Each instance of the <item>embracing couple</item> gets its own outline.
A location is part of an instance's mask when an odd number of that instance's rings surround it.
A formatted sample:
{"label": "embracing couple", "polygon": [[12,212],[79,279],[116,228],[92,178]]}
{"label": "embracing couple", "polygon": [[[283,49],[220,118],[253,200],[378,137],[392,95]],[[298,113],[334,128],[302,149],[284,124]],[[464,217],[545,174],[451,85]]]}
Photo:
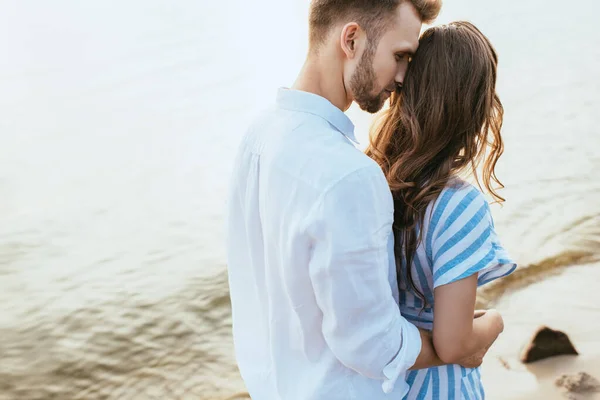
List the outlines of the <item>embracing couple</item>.
{"label": "embracing couple", "polygon": [[[495,90],[498,56],[487,38],[473,25],[463,21],[428,29],[419,37],[422,25],[438,17],[440,0],[312,0],[309,21],[310,45],[306,63],[292,88],[280,89],[274,106],[257,118],[245,135],[236,158],[228,206],[228,264],[235,350],[240,372],[253,400],[484,399],[479,367],[486,352],[504,328],[502,318],[495,310],[475,310],[476,287],[511,273],[517,267],[503,249],[495,233],[489,206],[479,187],[498,201],[503,200],[493,188],[501,185],[493,170],[503,150],[500,130],[504,111]],[[357,149],[353,124],[344,113],[354,101],[366,112],[377,113],[389,98],[390,104],[372,130],[366,154]],[[479,184],[475,187],[458,176],[471,172]]]}

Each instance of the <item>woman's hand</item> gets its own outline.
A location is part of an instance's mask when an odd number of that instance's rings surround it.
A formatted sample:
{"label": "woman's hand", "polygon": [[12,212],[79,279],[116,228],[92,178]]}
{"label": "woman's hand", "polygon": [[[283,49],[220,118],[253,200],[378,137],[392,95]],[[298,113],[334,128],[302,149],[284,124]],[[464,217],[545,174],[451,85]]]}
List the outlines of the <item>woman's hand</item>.
{"label": "woman's hand", "polygon": [[476,310],[475,314],[475,318],[479,318],[477,316],[477,312],[479,311],[483,311],[483,313],[480,317],[485,315],[485,316],[490,318],[490,322],[498,333],[498,335],[503,332],[504,328],[504,324],[503,319],[501,315],[497,310],[493,309],[488,309],[490,310]]}
{"label": "woman's hand", "polygon": [[456,362],[463,367],[468,368],[476,368],[480,366],[483,362],[483,360],[488,351],[489,347],[485,347],[478,351],[474,354]]}
{"label": "woman's hand", "polygon": [[[480,367],[482,363],[485,356],[491,345],[482,348],[470,356],[458,361],[458,364],[466,368],[475,368]],[[496,325],[495,329],[498,333],[498,334],[502,332],[504,328],[503,320],[500,314],[494,309],[493,310],[475,310],[474,315],[474,319],[482,317],[488,313],[488,311],[491,313],[487,315],[492,317],[491,323]]]}

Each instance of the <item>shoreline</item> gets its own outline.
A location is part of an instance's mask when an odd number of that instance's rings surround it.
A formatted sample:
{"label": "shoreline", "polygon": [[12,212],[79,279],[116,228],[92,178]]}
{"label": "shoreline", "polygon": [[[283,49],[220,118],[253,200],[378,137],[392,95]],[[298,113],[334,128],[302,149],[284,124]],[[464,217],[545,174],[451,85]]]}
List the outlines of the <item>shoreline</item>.
{"label": "shoreline", "polygon": [[[564,399],[564,394],[553,384],[557,378],[564,374],[573,375],[583,371],[600,380],[600,304],[594,304],[594,291],[584,289],[586,284],[600,281],[600,261],[566,267],[561,267],[559,271],[544,279],[517,290],[497,300],[495,307],[503,315],[506,328],[489,352],[482,367],[483,380],[489,400]],[[541,324],[568,334],[579,354],[578,356],[558,356],[528,364],[522,364],[519,360],[519,353],[533,333]],[[600,392],[592,395],[576,397],[583,399],[600,399]],[[576,287],[584,290],[575,291]]]}
{"label": "shoreline", "polygon": [[562,273],[570,268],[585,264],[591,264],[596,262],[600,262],[599,256],[590,251],[578,250],[566,251],[525,266],[518,266],[516,270],[511,274],[487,285],[478,290],[476,308],[492,308],[500,301],[510,294],[521,290],[525,290],[532,285],[541,281],[549,279]]}
{"label": "shoreline", "polygon": [[[107,297],[105,302],[89,304],[72,308],[29,308],[13,315],[21,324],[15,328],[10,321],[2,327],[3,337],[0,343],[6,350],[6,357],[0,367],[1,388],[0,399],[26,398],[43,400],[55,396],[66,399],[85,398],[90,400],[104,398],[119,398],[119,394],[129,393],[132,399],[144,399],[144,392],[174,398],[193,395],[201,399],[239,400],[248,399],[235,362],[230,334],[231,322],[226,269],[218,273],[192,278],[181,288],[165,296],[131,296],[123,291],[117,298]],[[505,319],[505,331],[490,350],[482,368],[487,397],[492,400],[564,399],[553,383],[559,375],[586,372],[600,380],[600,304],[595,304],[595,282],[600,281],[600,260],[589,253],[563,253],[514,271],[514,278],[484,286],[479,293],[479,303],[498,309]],[[525,366],[518,361],[519,353],[539,324],[566,332],[581,355],[576,357],[561,356]],[[507,390],[506,382],[512,383]],[[581,397],[585,400],[595,397]]]}

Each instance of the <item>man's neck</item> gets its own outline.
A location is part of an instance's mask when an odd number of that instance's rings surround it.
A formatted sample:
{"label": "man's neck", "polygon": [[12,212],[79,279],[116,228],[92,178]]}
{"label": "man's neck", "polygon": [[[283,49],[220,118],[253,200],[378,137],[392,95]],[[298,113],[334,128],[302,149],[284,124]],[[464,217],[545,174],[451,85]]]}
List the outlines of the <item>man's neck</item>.
{"label": "man's neck", "polygon": [[350,107],[351,103],[348,99],[348,95],[344,84],[341,66],[338,61],[327,57],[320,57],[312,55],[308,57],[296,81],[291,89],[299,90],[315,94],[325,98],[341,110],[345,111]]}

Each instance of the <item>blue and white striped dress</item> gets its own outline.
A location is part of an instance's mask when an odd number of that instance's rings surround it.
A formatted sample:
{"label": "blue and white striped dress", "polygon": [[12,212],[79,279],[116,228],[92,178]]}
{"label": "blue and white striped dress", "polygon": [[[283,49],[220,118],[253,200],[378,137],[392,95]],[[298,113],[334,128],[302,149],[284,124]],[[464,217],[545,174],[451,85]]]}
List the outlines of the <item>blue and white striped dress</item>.
{"label": "blue and white striped dress", "polygon": [[[418,327],[431,331],[433,327],[434,288],[446,284],[462,279],[477,273],[479,286],[509,274],[516,268],[516,264],[510,259],[501,245],[496,235],[489,206],[484,196],[476,187],[461,180],[455,179],[428,208],[423,225],[423,239],[418,248],[412,266],[412,276],[415,284],[428,300],[428,307],[423,308],[423,302],[407,283],[406,264],[401,269],[400,306],[402,315]],[[411,371],[406,375],[410,390],[404,398],[408,400],[419,399],[435,400],[440,399],[484,399],[484,392],[479,368],[471,369],[455,365],[448,365],[440,367]]]}

